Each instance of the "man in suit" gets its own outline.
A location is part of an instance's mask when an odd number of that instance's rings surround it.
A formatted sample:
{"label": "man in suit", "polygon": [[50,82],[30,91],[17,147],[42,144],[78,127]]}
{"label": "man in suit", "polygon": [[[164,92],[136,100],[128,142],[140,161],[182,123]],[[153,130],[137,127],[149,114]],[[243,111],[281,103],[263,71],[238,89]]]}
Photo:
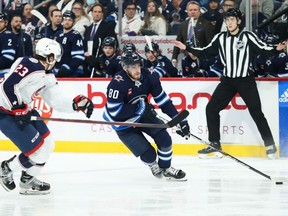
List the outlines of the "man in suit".
{"label": "man in suit", "polygon": [[[186,6],[188,18],[184,21],[181,23],[176,40],[180,41],[185,44],[187,40],[191,40],[192,39],[192,37],[195,42],[195,46],[203,47],[209,44],[212,39],[214,35],[214,31],[213,27],[210,22],[201,17],[200,6],[201,5],[197,2],[195,1],[191,1],[187,3],[187,8]],[[180,50],[178,49],[180,48],[174,47],[173,52],[172,59],[172,63],[176,66],[177,66],[178,60],[177,61]]]}
{"label": "man in suit", "polygon": [[102,54],[101,44],[105,37],[114,37],[117,43],[117,47],[118,47],[118,43],[116,33],[115,34],[113,23],[109,22],[105,22],[104,19],[105,10],[103,6],[101,4],[97,3],[92,8],[93,23],[89,26],[86,29],[84,33],[84,54],[85,58],[84,67],[84,75],[85,77],[89,77],[91,73],[91,69],[89,69],[93,67],[88,68],[90,64],[92,66],[94,61]]}

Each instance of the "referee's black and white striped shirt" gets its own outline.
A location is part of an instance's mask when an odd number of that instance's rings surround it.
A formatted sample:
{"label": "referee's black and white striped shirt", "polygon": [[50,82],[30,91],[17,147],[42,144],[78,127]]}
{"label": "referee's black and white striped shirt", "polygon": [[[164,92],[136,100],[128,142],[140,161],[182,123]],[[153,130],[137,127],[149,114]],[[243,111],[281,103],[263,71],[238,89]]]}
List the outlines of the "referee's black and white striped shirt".
{"label": "referee's black and white striped shirt", "polygon": [[223,76],[233,78],[240,77],[244,77],[251,76],[254,72],[253,64],[252,64],[255,54],[259,54],[269,56],[271,56],[278,52],[274,47],[266,44],[259,39],[253,32],[245,30],[240,30],[236,35],[232,35],[228,32],[221,32],[214,36],[211,42],[206,47],[200,48],[191,48],[186,46],[186,51],[190,52],[199,58],[205,58],[219,54],[222,62],[224,66]]}

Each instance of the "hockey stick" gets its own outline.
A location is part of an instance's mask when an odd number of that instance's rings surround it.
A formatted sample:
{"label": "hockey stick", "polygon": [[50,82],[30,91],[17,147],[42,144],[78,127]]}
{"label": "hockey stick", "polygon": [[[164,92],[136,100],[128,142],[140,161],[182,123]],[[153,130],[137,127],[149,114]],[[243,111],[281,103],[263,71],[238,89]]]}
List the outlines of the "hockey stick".
{"label": "hockey stick", "polygon": [[47,19],[38,11],[34,9],[31,11],[32,15],[34,15],[36,17],[45,25],[47,24]]}
{"label": "hockey stick", "polygon": [[170,121],[166,123],[160,124],[141,123],[123,122],[112,122],[93,120],[71,119],[55,118],[48,118],[36,116],[32,116],[31,119],[31,120],[36,121],[34,120],[39,120],[43,121],[44,120],[62,122],[79,123],[98,124],[113,125],[128,126],[146,128],[170,128],[175,126],[181,122],[183,120],[189,115],[189,112],[187,110],[183,110],[183,111],[179,113],[179,115],[174,118]]}
{"label": "hockey stick", "polygon": [[147,35],[145,35],[145,39],[147,44],[148,44],[149,49],[154,57],[155,57],[156,62],[158,63],[158,58],[155,56],[152,44],[152,42],[151,38]]}
{"label": "hockey stick", "polygon": [[34,9],[31,11],[31,14],[38,18],[44,25],[45,27],[45,37],[47,37],[47,24],[48,22],[46,18],[38,11]]}
{"label": "hockey stick", "polygon": [[247,168],[248,168],[253,171],[262,176],[276,183],[277,184],[283,184],[283,182],[288,182],[288,178],[282,177],[272,177],[264,173],[249,165],[233,156],[223,151],[218,149],[211,145],[207,142],[203,140],[197,136],[191,133],[190,132],[190,136],[191,136],[203,143],[207,145],[218,152],[230,158],[238,163],[239,163]]}

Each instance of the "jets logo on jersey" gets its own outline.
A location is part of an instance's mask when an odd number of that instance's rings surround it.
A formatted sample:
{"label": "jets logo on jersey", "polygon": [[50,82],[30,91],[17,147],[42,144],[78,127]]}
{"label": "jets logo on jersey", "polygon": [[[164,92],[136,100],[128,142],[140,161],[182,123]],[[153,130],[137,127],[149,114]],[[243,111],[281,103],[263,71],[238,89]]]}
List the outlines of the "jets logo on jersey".
{"label": "jets logo on jersey", "polygon": [[121,77],[123,76],[117,75],[113,78],[117,81],[120,82],[120,81],[124,81],[125,80]]}

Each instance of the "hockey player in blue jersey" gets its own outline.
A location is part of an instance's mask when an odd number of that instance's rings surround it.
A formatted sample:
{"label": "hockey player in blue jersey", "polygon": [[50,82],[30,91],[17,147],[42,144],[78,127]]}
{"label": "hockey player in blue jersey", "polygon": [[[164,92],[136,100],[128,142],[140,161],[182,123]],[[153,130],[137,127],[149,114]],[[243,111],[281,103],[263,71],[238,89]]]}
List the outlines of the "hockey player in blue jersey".
{"label": "hockey player in blue jersey", "polygon": [[51,11],[51,16],[49,15],[51,19],[49,23],[46,25],[43,24],[42,26],[38,27],[36,27],[35,31],[35,35],[40,34],[42,38],[43,37],[54,39],[55,38],[55,34],[63,31],[63,26],[61,25],[62,19],[62,14],[60,10],[59,9],[55,9]]}
{"label": "hockey player in blue jersey", "polygon": [[[151,94],[159,108],[171,118],[176,117],[178,113],[170,98],[162,88],[159,75],[156,71],[151,73],[147,68],[141,68],[142,61],[138,54],[134,52],[124,52],[121,57],[121,61],[123,70],[115,74],[107,88],[107,102],[103,116],[106,121],[121,121],[160,124],[164,122],[158,118],[153,106],[148,103],[148,96]],[[119,138],[136,157],[140,157],[141,161],[149,166],[154,176],[159,177],[163,176],[170,179],[184,179],[186,174],[181,170],[171,167],[172,151],[172,140],[166,129],[152,128],[144,128],[124,126],[112,126]],[[179,124],[178,133],[184,137],[189,137],[189,125],[186,119]],[[157,146],[157,155],[154,148],[144,136],[144,133],[152,137]],[[163,72],[162,68],[158,66],[154,69]]]}
{"label": "hockey player in blue jersey", "polygon": [[35,58],[29,57],[18,58],[12,66],[9,72],[5,75],[5,79],[0,85],[0,131],[15,144],[20,149],[21,153],[1,162],[0,175],[0,184],[8,191],[14,190],[16,186],[13,178],[13,174],[22,170],[22,174],[20,178],[20,194],[28,195],[29,194],[48,194],[50,191],[50,184],[40,181],[36,177],[44,167],[46,162],[53,151],[54,147],[54,142],[49,130],[44,121],[31,121],[31,115],[36,116],[40,116],[33,106],[33,100],[39,95],[48,105],[54,109],[62,112],[71,113],[75,111],[82,111],[88,119],[92,114],[94,106],[90,99],[82,95],[74,96],[69,95],[69,92],[65,93],[65,89],[61,88],[56,79],[53,73],[49,72],[53,69],[56,61],[60,61],[62,54],[62,48],[55,40],[44,38],[38,41],[35,50]]}
{"label": "hockey player in blue jersey", "polygon": [[286,52],[284,51],[283,51],[278,54],[274,56],[270,57],[268,57],[260,55],[257,56],[256,61],[258,68],[258,76],[263,77],[288,77],[288,56]]}
{"label": "hockey player in blue jersey", "polygon": [[125,43],[123,46],[123,52],[132,51],[132,52],[136,52],[140,57],[142,59],[143,67],[146,67],[147,69],[148,61],[137,53],[136,46],[132,43],[128,42],[130,43]]}
{"label": "hockey player in blue jersey", "polygon": [[94,72],[93,77],[104,77],[108,78],[109,77],[113,77],[115,73],[121,70],[122,68],[120,63],[121,57],[117,52],[116,46],[117,44],[115,39],[116,38],[108,36],[110,37],[105,37],[102,43],[102,49],[103,53],[96,59],[96,62],[93,58],[92,61],[90,65],[94,67],[92,72]]}
{"label": "hockey player in blue jersey", "polygon": [[16,52],[17,48],[17,40],[15,35],[10,31],[6,29],[8,22],[7,15],[4,13],[0,13],[0,78],[5,76],[3,75],[8,72],[15,59]]}
{"label": "hockey player in blue jersey", "polygon": [[169,59],[165,56],[161,54],[161,51],[158,44],[155,42],[151,42],[152,47],[153,51],[150,50],[148,44],[145,45],[145,55],[147,59],[147,63],[146,67],[151,69],[152,71],[159,63],[164,70],[160,73],[159,74],[160,77],[181,77],[177,68],[173,66],[173,65]]}
{"label": "hockey player in blue jersey", "polygon": [[[185,52],[185,56],[182,59],[182,63],[181,61],[182,67],[182,76],[185,77],[208,77],[209,75],[207,71],[209,71],[209,68],[213,63],[214,58],[210,60],[211,59],[198,59],[195,55],[191,54],[193,53]],[[188,40],[185,45],[192,48],[195,47],[195,43],[192,38],[192,40]]]}
{"label": "hockey player in blue jersey", "polygon": [[71,11],[66,10],[62,15],[63,19],[63,32],[58,32],[55,36],[57,42],[60,43],[63,48],[63,56],[61,60],[55,64],[56,77],[80,77],[83,73],[83,67],[82,65],[84,61],[84,55],[83,40],[81,34],[77,30],[73,30],[73,26],[76,18],[75,14]]}

